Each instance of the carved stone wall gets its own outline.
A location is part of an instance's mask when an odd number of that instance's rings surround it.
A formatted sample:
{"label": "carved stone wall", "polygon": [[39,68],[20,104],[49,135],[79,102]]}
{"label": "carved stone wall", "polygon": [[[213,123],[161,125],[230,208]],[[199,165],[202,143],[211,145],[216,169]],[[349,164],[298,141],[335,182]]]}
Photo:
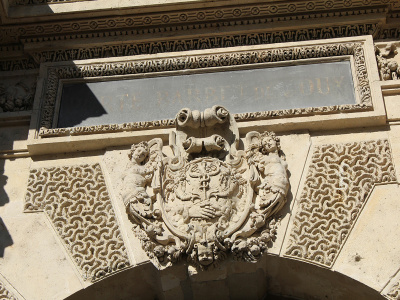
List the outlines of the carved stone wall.
{"label": "carved stone wall", "polygon": [[0,299],[9,300],[17,300],[11,292],[6,289],[5,285],[1,282],[0,283]]}
{"label": "carved stone wall", "polygon": [[290,256],[331,267],[362,208],[374,184],[394,182],[396,178],[391,156],[388,140],[377,140],[342,144],[335,144],[320,146],[315,148],[302,194],[299,200],[299,208],[294,220],[293,228],[290,234],[290,240],[285,255]]}
{"label": "carved stone wall", "polygon": [[48,216],[74,261],[80,270],[83,278],[94,281],[130,265],[121,235],[100,165],[89,165],[71,166],[37,169],[31,169],[30,174],[24,208],[26,212],[33,212],[44,211]]}

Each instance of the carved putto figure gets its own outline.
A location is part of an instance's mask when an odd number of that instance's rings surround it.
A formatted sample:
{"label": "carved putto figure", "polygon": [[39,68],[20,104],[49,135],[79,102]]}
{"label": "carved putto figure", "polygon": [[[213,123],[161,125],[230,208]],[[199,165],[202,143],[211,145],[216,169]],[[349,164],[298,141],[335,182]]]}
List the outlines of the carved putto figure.
{"label": "carved putto figure", "polygon": [[[250,132],[247,136],[249,146],[248,157],[250,165],[255,167],[257,170],[251,169],[254,173],[253,180],[260,184],[255,187],[258,192],[256,200],[255,207],[263,209],[268,208],[273,208],[273,212],[280,210],[285,201],[281,201],[287,195],[289,184],[287,176],[287,164],[281,150],[280,149],[279,140],[273,132],[264,132],[262,135],[257,132]],[[251,143],[254,138],[258,141],[255,143]]]}
{"label": "carved putto figure", "polygon": [[289,185],[287,174],[287,166],[279,144],[279,140],[272,132],[251,132],[246,135],[245,150],[239,150],[239,132],[233,116],[222,106],[215,106],[202,112],[183,109],[176,116],[176,131],[171,133],[169,143],[173,153],[172,158],[163,154],[163,146],[161,138],[133,145],[129,154],[130,165],[123,177],[123,185],[121,195],[134,226],[134,230],[148,255],[162,266],[169,266],[185,256],[191,266],[201,270],[215,266],[231,252],[235,259],[250,261],[258,259],[275,237],[277,224],[274,214],[280,210],[285,203]]}

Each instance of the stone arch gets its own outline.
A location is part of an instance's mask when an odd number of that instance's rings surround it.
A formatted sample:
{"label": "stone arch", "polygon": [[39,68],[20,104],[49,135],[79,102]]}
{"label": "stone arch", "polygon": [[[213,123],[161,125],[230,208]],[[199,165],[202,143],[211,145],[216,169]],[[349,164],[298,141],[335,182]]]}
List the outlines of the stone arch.
{"label": "stone arch", "polygon": [[266,255],[258,263],[249,263],[230,261],[221,264],[219,268],[196,274],[188,275],[187,266],[183,263],[160,271],[152,263],[147,263],[130,268],[99,281],[86,288],[79,291],[68,297],[67,300],[95,299],[205,299],[354,299],[385,299],[379,292],[366,285],[338,272],[304,262],[282,257],[270,255]]}

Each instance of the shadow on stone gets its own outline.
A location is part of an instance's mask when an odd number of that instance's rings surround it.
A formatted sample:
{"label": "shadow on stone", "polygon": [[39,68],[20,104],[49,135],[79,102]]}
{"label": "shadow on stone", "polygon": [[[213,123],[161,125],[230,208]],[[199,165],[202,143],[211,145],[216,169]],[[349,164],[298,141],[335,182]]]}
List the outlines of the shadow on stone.
{"label": "shadow on stone", "polygon": [[7,247],[12,245],[13,243],[13,241],[3,221],[0,216],[0,257],[4,257],[4,249]]}
{"label": "shadow on stone", "polygon": [[[76,83],[65,85],[63,88],[58,123],[58,127],[62,128],[67,127],[82,126],[83,121],[92,118],[100,117],[107,114],[107,112],[90,88],[87,83]],[[93,125],[91,121],[86,121],[83,125]]]}

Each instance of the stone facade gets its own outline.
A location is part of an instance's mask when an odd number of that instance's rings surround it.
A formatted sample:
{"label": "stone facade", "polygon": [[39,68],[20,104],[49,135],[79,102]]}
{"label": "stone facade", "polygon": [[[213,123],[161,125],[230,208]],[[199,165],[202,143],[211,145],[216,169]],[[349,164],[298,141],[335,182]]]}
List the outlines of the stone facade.
{"label": "stone facade", "polygon": [[[306,1],[234,1],[183,0],[117,1],[93,0],[1,0],[0,17],[0,299],[265,299],[400,299],[399,181],[400,149],[400,5],[398,0]],[[231,75],[269,69],[265,82],[246,95],[250,77],[243,76],[238,86],[226,85]],[[64,111],[65,107],[87,112],[80,118],[93,120],[92,125],[58,126],[60,120],[79,118]],[[134,82],[157,82],[152,88],[142,85],[146,109],[123,85]],[[103,89],[111,89],[111,82],[119,82],[113,97],[105,99],[92,88],[78,90],[78,85],[91,87],[98,83]],[[96,117],[108,114],[101,101],[113,102],[117,117],[109,122],[96,123]],[[196,89],[196,79],[183,95],[184,76],[208,80],[205,94]],[[312,97],[323,104],[334,89],[340,92],[333,104],[307,105]],[[144,118],[121,121],[118,117],[124,109],[133,110]],[[279,101],[288,106],[272,110],[260,109],[265,101]],[[296,70],[272,87],[273,77],[285,70]],[[177,80],[172,97],[163,79]],[[171,118],[167,98],[179,107]],[[161,108],[162,118],[152,118],[155,107]],[[323,69],[334,70],[340,64],[343,69],[321,76]],[[224,88],[237,93],[225,100]],[[304,71],[311,64],[316,69],[312,75]],[[188,96],[193,97],[195,108],[188,105]],[[274,99],[267,98],[271,89],[275,90]],[[244,103],[246,107],[234,105],[235,101]],[[65,96],[68,86],[72,96]],[[260,98],[249,99],[250,94]]]}

